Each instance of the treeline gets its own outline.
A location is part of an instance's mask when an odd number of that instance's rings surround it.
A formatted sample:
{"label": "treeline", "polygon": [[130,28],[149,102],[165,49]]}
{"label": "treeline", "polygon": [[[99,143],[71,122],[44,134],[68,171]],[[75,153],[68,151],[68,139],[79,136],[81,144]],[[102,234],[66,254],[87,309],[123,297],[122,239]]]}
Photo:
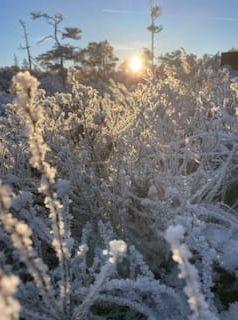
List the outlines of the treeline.
{"label": "treeline", "polygon": [[[84,80],[85,84],[95,83],[96,79],[103,82],[112,77],[115,70],[118,59],[115,54],[113,48],[108,41],[94,42],[89,43],[87,47],[82,49],[80,46],[80,40],[82,36],[82,30],[77,27],[63,27],[64,19],[63,14],[48,15],[50,14],[39,12],[33,12],[31,15],[33,20],[39,20],[49,25],[49,33],[44,36],[38,43],[39,45],[47,41],[51,41],[52,45],[50,49],[42,53],[35,57],[32,54],[32,48],[28,30],[24,20],[19,21],[21,26],[24,43],[20,48],[26,52],[26,57],[21,68],[29,70],[31,72],[45,72],[58,75],[60,79],[62,86],[66,88],[67,76],[67,71],[68,67],[73,66],[77,68],[81,71],[81,75]],[[16,61],[17,59],[15,58],[14,66],[18,67]]]}
{"label": "treeline", "polygon": [[[104,89],[110,79],[123,82],[126,84],[135,84],[138,80],[138,75],[129,72],[128,61],[120,61],[116,55],[113,47],[107,40],[98,42],[90,42],[85,49],[81,47],[80,42],[83,33],[81,29],[76,26],[64,26],[64,18],[61,13],[52,15],[42,12],[32,12],[31,15],[33,21],[39,20],[43,23],[49,24],[49,31],[37,44],[39,45],[47,41],[51,41],[52,45],[50,49],[34,57],[32,53],[32,47],[30,34],[27,25],[23,20],[19,20],[20,26],[22,32],[23,42],[20,46],[20,49],[24,50],[26,54],[25,58],[20,66],[15,54],[13,66],[19,69],[28,70],[34,74],[45,73],[57,76],[63,88],[67,87],[67,70],[70,66],[74,66],[79,70],[80,82],[86,85],[92,85],[98,89]],[[156,26],[156,20],[161,14],[161,6],[155,5],[151,7],[150,15],[151,19],[151,25],[147,28],[151,35],[151,49],[144,48],[141,53],[141,58],[143,61],[144,71],[149,70],[153,73],[155,66],[155,35],[162,30],[162,26]]]}

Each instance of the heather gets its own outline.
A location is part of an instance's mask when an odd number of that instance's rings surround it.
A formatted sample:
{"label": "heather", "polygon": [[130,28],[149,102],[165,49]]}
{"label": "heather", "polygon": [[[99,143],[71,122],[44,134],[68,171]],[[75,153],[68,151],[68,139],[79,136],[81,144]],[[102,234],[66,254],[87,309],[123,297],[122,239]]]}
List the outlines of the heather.
{"label": "heather", "polygon": [[238,80],[227,68],[221,68],[219,56],[199,57],[179,51],[174,59],[168,55],[169,63],[163,63],[158,67],[156,77],[150,73],[144,74],[141,80],[129,87],[115,80],[108,81],[106,93],[81,83],[78,68],[69,68],[67,76],[67,92],[48,93],[40,87],[39,81],[27,71],[16,73],[11,83],[11,101],[3,102],[4,113],[0,120],[0,176],[1,180],[0,191],[0,250],[0,308],[2,319],[48,319],[149,319],[180,320],[237,319],[238,220],[237,216]]}

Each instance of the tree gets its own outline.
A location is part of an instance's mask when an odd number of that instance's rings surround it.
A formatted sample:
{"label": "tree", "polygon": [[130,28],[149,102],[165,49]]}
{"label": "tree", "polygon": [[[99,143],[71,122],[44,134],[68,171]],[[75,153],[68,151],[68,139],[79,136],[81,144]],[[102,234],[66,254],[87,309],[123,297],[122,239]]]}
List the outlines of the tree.
{"label": "tree", "polygon": [[60,25],[63,20],[63,14],[56,14],[52,16],[45,13],[37,12],[33,12],[31,17],[35,20],[44,18],[48,24],[52,26],[52,33],[44,37],[40,42],[41,43],[49,39],[53,39],[54,44],[52,49],[38,56],[37,59],[41,64],[42,66],[47,68],[51,70],[57,70],[62,80],[63,86],[66,87],[66,78],[65,61],[74,60],[74,56],[76,51],[76,47],[66,43],[66,44],[61,41],[68,39],[73,40],[77,40],[81,39],[81,30],[76,27],[65,27],[64,29],[60,29]]}
{"label": "tree", "polygon": [[145,70],[150,69],[151,71],[152,65],[152,54],[151,50],[147,49],[149,48],[144,48],[142,54],[142,58],[145,69]]}
{"label": "tree", "polygon": [[163,29],[162,25],[156,25],[156,20],[161,16],[162,12],[162,10],[160,6],[158,5],[153,5],[152,4],[150,13],[151,21],[151,25],[147,28],[151,33],[151,61],[152,59],[151,65],[152,73],[154,73],[155,66],[154,62],[155,52],[155,35],[161,32]]}
{"label": "tree", "polygon": [[17,68],[19,67],[19,63],[18,58],[16,55],[17,54],[14,54],[13,59],[13,66]]}
{"label": "tree", "polygon": [[118,59],[115,55],[113,47],[109,43],[108,41],[102,41],[100,42],[92,42],[88,44],[88,47],[83,50],[79,56],[78,62],[80,62],[82,67],[81,66],[82,75],[86,78],[90,85],[93,83],[97,86],[97,84],[102,85],[108,82],[109,79],[113,76]]}
{"label": "tree", "polygon": [[23,20],[19,20],[19,22],[21,26],[23,31],[24,45],[20,45],[20,49],[25,50],[26,50],[27,54],[28,63],[28,67],[30,72],[32,71],[32,63],[31,48],[29,41],[26,25],[24,21]]}

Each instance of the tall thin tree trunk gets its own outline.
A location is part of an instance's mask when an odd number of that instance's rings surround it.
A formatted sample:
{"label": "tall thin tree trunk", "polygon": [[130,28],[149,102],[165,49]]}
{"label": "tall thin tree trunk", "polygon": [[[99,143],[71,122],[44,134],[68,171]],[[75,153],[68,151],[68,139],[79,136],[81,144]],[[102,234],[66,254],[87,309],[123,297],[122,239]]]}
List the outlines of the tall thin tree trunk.
{"label": "tall thin tree trunk", "polygon": [[[154,63],[154,32],[152,29],[151,36],[151,56],[152,62],[151,60],[152,66],[152,73],[154,76],[154,66],[155,68]],[[154,20],[152,17],[152,28],[154,28]]]}
{"label": "tall thin tree trunk", "polygon": [[63,56],[62,47],[61,43],[58,37],[58,23],[55,22],[54,27],[54,36],[56,43],[56,44],[61,51],[60,58],[60,73],[62,81],[63,87],[66,88],[66,81],[64,71],[65,73],[64,66],[64,60]]}
{"label": "tall thin tree trunk", "polygon": [[19,20],[19,22],[21,25],[23,30],[23,34],[25,42],[25,47],[23,47],[27,52],[28,64],[30,73],[32,70],[32,59],[30,50],[30,46],[28,38],[28,34],[26,28],[26,26],[24,22],[25,21]]}
{"label": "tall thin tree trunk", "polygon": [[62,79],[63,87],[66,88],[66,82],[65,73],[64,64],[64,60],[63,55],[61,55],[60,60],[61,77]]}

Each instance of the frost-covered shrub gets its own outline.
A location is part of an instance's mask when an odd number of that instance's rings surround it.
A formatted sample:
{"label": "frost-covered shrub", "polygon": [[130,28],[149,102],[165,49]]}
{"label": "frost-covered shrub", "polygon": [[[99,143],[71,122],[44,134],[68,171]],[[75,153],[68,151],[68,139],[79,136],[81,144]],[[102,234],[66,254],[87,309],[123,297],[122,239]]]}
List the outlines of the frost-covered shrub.
{"label": "frost-covered shrub", "polygon": [[19,302],[15,299],[13,297],[17,289],[17,287],[19,283],[19,281],[18,277],[14,276],[5,276],[0,270],[0,303],[1,319],[4,320],[10,320],[19,319],[20,306]]}
{"label": "frost-covered shrub", "polygon": [[[63,313],[76,319],[81,312],[87,318],[99,316],[103,318],[136,318],[140,314],[149,319],[189,319],[190,311],[184,291],[184,282],[178,279],[178,268],[171,258],[169,247],[165,240],[165,232],[170,225],[181,225],[186,231],[186,247],[192,255],[192,263],[188,253],[186,262],[198,271],[200,294],[214,317],[225,319],[235,311],[237,289],[232,288],[232,283],[223,281],[223,274],[228,274],[237,280],[238,261],[237,212],[237,142],[238,137],[237,80],[232,78],[227,69],[220,69],[218,58],[189,56],[180,51],[171,64],[161,65],[161,77],[154,81],[148,80],[131,91],[117,83],[112,83],[104,95],[77,82],[76,69],[69,72],[69,82],[72,88],[71,93],[59,93],[49,96],[42,90],[37,90],[38,82],[22,73],[15,78],[15,86],[21,98],[7,107],[7,117],[0,121],[0,176],[4,184],[11,186],[13,200],[9,209],[9,221],[24,221],[24,229],[31,244],[34,259],[41,258],[43,269],[53,286],[49,291],[52,297],[43,302],[41,290],[25,261],[13,265],[12,260],[22,261],[23,253],[18,253],[9,245],[8,234],[14,234],[14,229],[5,229],[0,238],[5,256],[0,267],[18,275],[22,280],[18,294],[23,307],[24,318],[50,319],[47,301],[55,301],[59,319]],[[109,243],[116,238],[123,239],[127,244],[127,253],[117,261],[106,277],[102,276],[112,260]],[[226,302],[221,291],[224,286],[235,293]],[[86,262],[77,268],[74,262],[78,253]],[[85,225],[92,231],[86,242],[82,239]],[[37,302],[41,309],[35,310],[30,303],[33,292]],[[102,225],[104,229],[105,241],[100,237]],[[136,264],[140,262],[143,266],[143,272]],[[113,232],[107,226],[108,221],[112,227]],[[81,252],[84,244],[86,252]]]}
{"label": "frost-covered shrub", "polygon": [[207,304],[203,295],[201,292],[200,283],[197,269],[188,261],[192,257],[191,253],[186,245],[182,242],[184,237],[185,229],[180,225],[176,226],[171,226],[167,229],[166,234],[166,240],[170,243],[172,250],[173,256],[173,260],[179,264],[180,272],[179,277],[186,280],[186,287],[183,289],[188,298],[188,302],[193,313],[192,319],[196,320],[203,319],[218,319],[213,315],[212,315]]}
{"label": "frost-covered shrub", "polygon": [[[113,240],[113,234],[109,226],[102,223],[98,223],[99,233],[97,229],[97,223],[95,222],[81,230],[82,238],[80,243],[71,234],[71,228],[72,218],[69,210],[70,202],[68,197],[69,185],[68,180],[55,181],[56,171],[46,160],[46,154],[48,147],[44,140],[43,131],[40,125],[43,118],[43,107],[35,102],[36,94],[39,82],[28,73],[18,73],[12,81],[17,94],[16,104],[18,117],[25,123],[25,132],[30,153],[30,164],[40,173],[41,181],[37,190],[43,197],[42,201],[48,211],[48,219],[42,216],[38,217],[32,194],[26,191],[21,191],[15,199],[9,187],[0,186],[0,207],[1,211],[0,220],[4,228],[3,233],[9,235],[13,247],[10,251],[4,250],[5,259],[16,258],[25,265],[16,270],[14,265],[10,268],[12,272],[17,273],[22,280],[19,291],[19,300],[22,305],[21,316],[26,319],[98,319],[97,314],[101,304],[124,307],[136,313],[143,314],[149,319],[156,319],[157,312],[166,317],[175,318],[175,314],[182,318],[184,314],[182,307],[182,300],[173,289],[160,284],[154,277],[140,255],[134,248],[130,246],[127,258],[127,270],[119,270],[118,261],[126,255],[127,245],[123,240]],[[168,310],[164,307],[163,299],[173,298],[174,302],[174,309]],[[3,247],[7,246],[5,238],[3,236]]]}
{"label": "frost-covered shrub", "polygon": [[5,111],[6,107],[7,104],[12,102],[13,98],[11,95],[5,92],[0,90],[0,116],[4,116],[5,115]]}
{"label": "frost-covered shrub", "polygon": [[10,90],[12,77],[18,72],[19,72],[19,68],[14,66],[10,67],[0,68],[0,91],[7,92]]}

